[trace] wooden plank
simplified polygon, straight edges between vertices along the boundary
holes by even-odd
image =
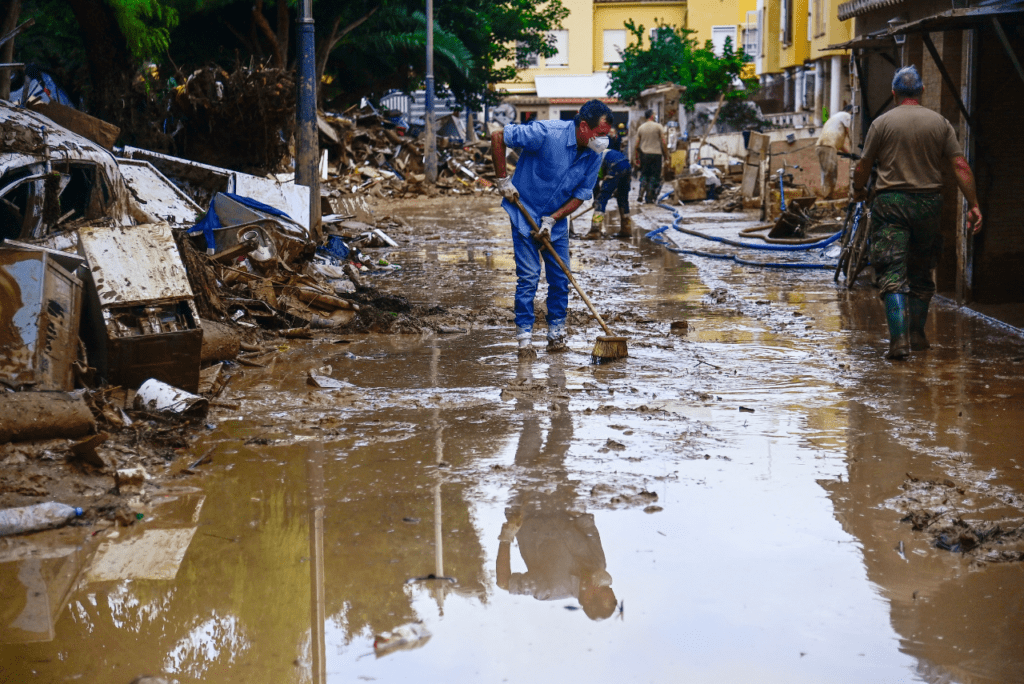
[[[678,177],[675,181],[675,192],[677,202],[693,201],[706,199],[707,195],[706,186],[704,175],[696,176]]]
[[[831,195],[827,198],[822,197],[821,175],[816,146],[816,137],[797,140],[791,144],[784,140],[776,141],[770,144],[772,158],[771,173],[775,173],[782,164],[786,165],[785,173],[793,175],[793,183],[797,185],[805,185],[812,194],[823,199],[840,199],[849,195],[850,169],[850,161],[843,157],[838,157],[838,169],[836,185]],[[798,165],[799,169],[789,168]]]
[[[746,198],[752,198],[759,195],[760,184],[759,182],[762,156],[769,150],[770,136],[751,131],[747,147],[747,156],[743,171],[743,177],[741,183],[741,195]]]
[[[88,139],[111,151],[121,130],[118,127],[67,106],[54,102],[45,103],[40,102],[30,105],[30,109],[51,119],[56,124]]]

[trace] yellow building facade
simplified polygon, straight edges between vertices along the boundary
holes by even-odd
[[[757,35],[757,0],[691,0],[688,7],[688,28],[694,31],[693,37],[702,47],[709,39],[719,54],[726,37],[731,38],[734,50],[744,47],[752,57],[756,57]]]
[[[840,110],[850,103],[849,76],[849,56],[847,50],[829,50],[828,46],[844,43],[852,37],[852,21],[839,21],[838,13],[839,0],[758,0],[755,14],[760,29],[756,66],[763,88],[775,94],[773,101],[780,102],[780,111],[791,116],[781,118],[776,122],[785,125],[820,126],[826,115]]]
[[[523,56],[528,66],[519,70],[515,81],[498,84],[497,89],[510,95],[505,101],[516,108],[516,118],[520,121],[563,118],[576,111],[584,101],[596,98],[604,100],[616,113],[617,121],[627,121],[629,108],[608,95],[608,71],[621,60],[621,51],[635,40],[624,25],[627,19],[645,27],[644,43],[649,45],[651,29],[661,24],[678,27],[687,27],[687,2],[680,1],[563,0],[563,5],[571,11],[559,30],[552,32],[558,52],[555,57]]]

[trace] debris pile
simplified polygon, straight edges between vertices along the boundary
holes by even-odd
[[[288,156],[288,141],[279,132],[291,130],[295,112],[296,88],[294,72],[257,65],[251,68],[239,65],[232,72],[213,66],[196,70],[170,93],[167,119],[163,127],[175,141],[175,146],[183,156],[215,165],[246,169],[272,169]]]
[[[324,155],[321,172],[325,193],[334,198],[347,193],[368,193],[380,197],[404,198],[418,195],[453,194],[479,194],[491,188],[494,174],[489,142],[472,140],[476,135],[468,135],[463,121],[454,115],[443,117],[437,122],[438,176],[435,185],[425,184],[425,135],[421,123],[411,124],[396,111],[384,112],[395,116],[389,117],[377,112],[370,104],[352,108],[340,114],[325,114],[318,117],[321,149]]]
[[[927,535],[930,545],[938,549],[961,554],[976,564],[1016,562],[1024,561],[1024,526],[1016,509],[1007,510],[1008,515],[1000,520],[965,520],[964,515],[970,513],[992,517],[994,501],[978,501],[985,496],[975,492],[969,492],[949,479],[937,480],[919,479],[908,474],[908,478],[901,487],[902,492],[888,502],[888,506],[904,515],[900,522],[909,523],[912,529]]]
[[[101,129],[92,121],[69,116],[68,121],[85,125],[80,135],[41,114],[0,102],[0,131],[7,153],[0,162],[0,439],[5,474],[0,480],[0,508],[27,505],[44,496],[87,508],[83,521],[106,518],[130,525],[150,474],[177,464],[211,406],[229,406],[218,399],[237,367],[272,367],[289,338],[311,338],[318,330],[416,333],[444,326],[444,310],[417,308],[401,297],[377,291],[372,279],[401,272],[388,251],[400,246],[388,233],[405,225],[388,217],[374,218],[361,193],[401,195],[417,187],[423,141],[399,135],[379,116],[339,118],[327,128],[338,133],[335,167],[345,171],[324,194],[330,210],[316,235],[309,230],[309,190],[286,178],[257,176],[137,148],[108,149],[89,134]],[[219,105],[235,85],[248,93],[257,74],[202,72],[182,86],[177,97],[216,129],[231,130],[229,110]],[[441,186],[453,192],[482,192],[488,186],[478,175],[477,147],[446,144]],[[275,93],[294,86],[265,70],[259,86]],[[39,475],[58,464],[73,476],[56,478]],[[192,473],[204,462],[193,457],[179,472]],[[377,172],[372,183],[356,180]],[[404,169],[412,180],[399,180]]]

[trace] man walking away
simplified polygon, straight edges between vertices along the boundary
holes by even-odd
[[[637,141],[635,162],[640,169],[641,176],[638,202],[649,204],[655,203],[657,195],[661,188],[661,176],[663,160],[668,158],[665,128],[654,120],[653,110],[649,109],[644,113],[645,121],[637,130]]]
[[[866,186],[874,161],[878,164],[874,199],[871,205],[870,257],[885,306],[890,342],[886,359],[905,360],[911,352],[930,348],[924,330],[930,300],[935,291],[933,276],[941,251],[940,221],[942,205],[942,166],[951,167],[959,188],[968,204],[967,227],[977,234],[981,229],[982,217],[977,201],[974,177],[950,123],[940,115],[920,105],[923,84],[915,66],[908,66],[897,71],[892,82],[892,93],[897,106],[874,121],[867,134],[862,157],[854,172],[854,200],[866,199]]]
[[[821,173],[822,198],[828,199],[835,187],[838,173],[838,151],[850,154],[849,141],[849,132],[851,125],[851,113],[852,107],[847,106],[844,110],[833,115],[826,121],[817,142],[817,152]]]
[[[537,120],[524,125],[509,124],[491,136],[493,162],[498,179],[497,186],[504,198],[502,205],[510,217],[517,276],[515,299],[515,324],[520,358],[533,358],[537,355],[532,346],[534,315],[533,302],[539,282],[541,263],[541,241],[532,239],[530,224],[513,201],[517,197],[539,225],[540,231],[565,264],[569,264],[568,229],[566,217],[592,196],[601,160],[600,154],[607,146],[607,136],[611,129],[612,111],[597,99],[583,104],[573,121]],[[547,301],[548,351],[565,351],[565,326],[569,281],[550,254],[544,251],[543,258],[548,289]],[[506,177],[506,147],[521,148],[514,178]]]

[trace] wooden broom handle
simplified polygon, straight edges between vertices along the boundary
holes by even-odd
[[[600,325],[608,336],[613,336],[613,334],[604,321],[588,297],[578,284],[572,274],[556,252],[553,249],[549,241],[545,238],[541,238],[543,248],[547,249],[551,255],[555,260],[595,317]],[[540,230],[535,221],[522,204],[518,196],[516,196],[513,202],[526,218],[535,233],[539,234]]]

